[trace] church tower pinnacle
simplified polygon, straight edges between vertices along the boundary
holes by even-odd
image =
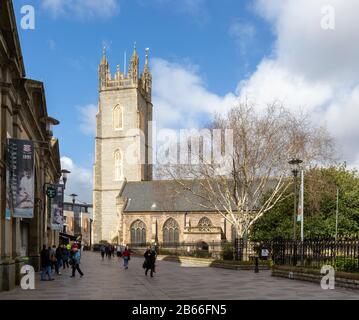
[[[127,180],[128,181],[147,181],[152,180],[152,137],[150,125],[152,118],[153,107],[151,98],[152,80],[149,65],[148,49],[146,52],[146,59],[143,73],[139,77],[139,58],[135,44],[128,71],[125,75],[125,70],[121,71],[120,65],[117,66],[114,76],[111,76],[110,67],[106,54],[106,48],[104,48],[99,68],[99,109],[96,118],[96,142],[94,172],[94,187],[93,191],[94,211],[94,243],[104,240],[111,242],[118,234],[118,230],[114,221],[117,221],[116,200]]]
[[[130,65],[129,71],[129,75],[132,79],[134,83],[136,83],[138,82],[139,72],[139,58],[137,54],[136,45],[136,41],[134,44],[134,49],[131,60]]]
[[[104,45],[103,49],[103,53],[101,61],[99,68],[99,87],[100,89],[104,87],[106,87],[108,79],[109,81],[111,76],[110,73],[109,64],[106,55],[106,48]]]

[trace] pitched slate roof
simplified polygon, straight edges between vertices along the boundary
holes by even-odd
[[[160,180],[156,181],[127,182],[121,194],[122,197],[129,198],[124,212],[165,212],[214,211],[205,208],[198,203],[202,203],[199,198],[188,191],[182,191],[177,182],[168,180]]]
[[[124,212],[208,212],[214,212],[216,211],[210,203],[204,199],[193,194],[192,192],[184,190],[175,180],[158,180],[156,181],[126,182],[120,196],[128,199]],[[186,185],[200,194],[204,190],[201,190],[200,183],[197,181],[186,180]],[[272,182],[268,184],[266,190],[268,191],[276,185]],[[236,206],[233,202],[233,210]]]

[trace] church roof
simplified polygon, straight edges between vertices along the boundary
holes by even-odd
[[[197,197],[190,192],[182,191],[181,188],[176,181],[166,180],[158,180],[155,181],[127,182],[121,194],[121,196],[128,199],[124,212],[196,212],[194,211],[203,212],[216,211],[200,206],[201,202],[198,197]]]
[[[157,180],[153,181],[126,182],[120,196],[128,199],[124,212],[130,213],[133,212],[212,212],[216,211],[208,201],[194,194],[190,191],[184,190],[175,180]],[[198,181],[187,180],[186,185],[191,185],[190,189],[195,191],[196,194],[200,194],[203,192]],[[271,181],[266,188],[267,192],[276,185]],[[233,202],[233,211],[236,207]]]

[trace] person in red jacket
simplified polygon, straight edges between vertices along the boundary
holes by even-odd
[[[128,263],[130,259],[130,252],[127,246],[126,246],[124,251],[122,255],[124,262],[124,268],[127,269],[128,269]]]

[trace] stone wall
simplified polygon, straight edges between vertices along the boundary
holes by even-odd
[[[231,242],[231,233],[227,230],[231,228],[224,220],[224,219],[220,214],[211,212],[191,212],[187,213],[181,212],[138,212],[134,213],[122,213],[123,243],[128,244],[131,242],[130,230],[132,225],[136,220],[140,220],[144,222],[146,226],[146,241],[149,243],[156,240],[161,244],[163,241],[163,229],[164,225],[168,219],[173,218],[178,224],[180,229],[179,238],[179,242],[194,242],[203,241],[209,244],[213,242],[221,242],[221,233],[215,232],[197,232],[191,233],[185,228],[190,226],[195,227],[197,226],[201,218],[206,217],[210,220],[213,226],[222,229],[222,233],[226,226],[227,232],[227,240]],[[157,233],[153,233],[155,229]]]
[[[99,243],[102,239],[111,242],[119,233],[120,217],[117,213],[116,198],[120,194],[124,181],[140,181],[152,179],[152,171],[148,163],[150,159],[148,148],[149,142],[147,122],[152,119],[152,105],[148,97],[139,86],[138,82],[127,79],[124,83],[118,81],[118,85],[112,81],[101,81],[102,85],[99,93],[99,111],[97,118],[96,151],[94,170],[94,212],[93,235],[93,243]],[[123,161],[122,170],[123,175],[119,180],[115,180],[115,164],[114,157],[117,150],[121,153]],[[118,105],[122,110],[122,128],[114,128],[114,109]],[[103,57],[100,68],[107,67],[107,58]],[[124,76],[118,70],[115,77],[119,79]],[[100,78],[104,76],[100,72]]]

